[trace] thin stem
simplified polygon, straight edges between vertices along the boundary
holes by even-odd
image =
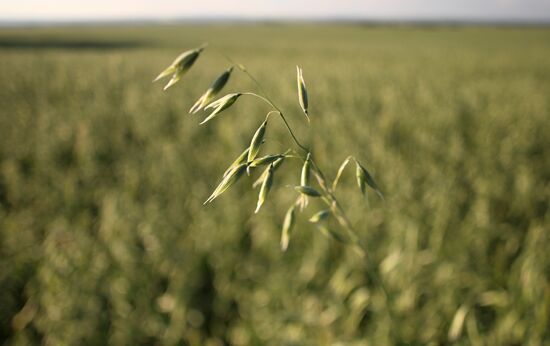
[[[269,97],[261,84],[248,70],[245,66],[241,64],[239,64],[235,65],[239,68],[239,70],[246,74],[248,78],[252,80],[253,82],[258,88],[269,102],[272,106],[280,112],[282,111],[279,108],[275,106],[273,101]]]
[[[250,73],[244,65],[235,63],[232,59],[221,51],[217,49],[215,49],[215,51],[226,59],[231,65],[236,67],[242,72],[246,74],[249,79],[253,81],[253,82],[264,95],[266,95],[265,97],[261,97],[277,110],[281,112],[279,108],[274,105],[274,104],[268,96],[260,82]]]
[[[266,116],[266,119],[268,119],[271,114],[275,113],[279,113],[278,111],[272,110],[273,111],[269,111]]]
[[[263,96],[253,93],[244,93],[246,94],[258,97],[270,105],[279,112],[279,113],[294,141],[303,151],[307,153],[310,152],[308,148],[302,145],[294,134],[283,113],[280,108],[276,106],[272,100],[269,97],[262,86],[254,76],[250,73],[248,71],[242,64],[238,64],[237,67],[251,79],[265,96]],[[232,59],[226,58],[230,61]]]
[[[381,290],[385,300],[387,313],[390,321],[395,320],[389,304],[389,297],[388,292],[383,281],[371,266],[372,260],[369,254],[362,244],[346,214],[331,190],[322,171],[311,157],[312,168],[314,168],[314,172],[318,178],[319,184],[325,195],[322,199],[332,211],[337,220],[346,231],[359,255],[366,259],[365,267],[370,278]],[[243,94],[254,96],[262,100],[275,109],[280,115],[293,139],[298,146],[306,153],[311,153],[309,149],[300,144],[283,114],[281,110],[267,97],[250,92],[244,93]],[[259,88],[263,92],[261,85],[243,66],[239,66],[240,69],[249,76],[249,77]],[[392,328],[392,334],[396,337],[395,332]]]
[[[294,134],[290,126],[287,121],[282,112],[279,112],[279,114],[281,118],[285,124],[288,130],[296,144],[301,148],[304,152],[309,153],[310,151],[307,147],[303,146],[298,140]]]
[[[367,270],[367,274],[376,286],[380,288],[384,297],[386,308],[386,312],[390,322],[395,321],[394,315],[389,303],[389,296],[387,288],[382,279],[374,269],[371,264],[374,263],[367,250],[362,244],[346,214],[328,185],[322,172],[318,165],[314,162],[313,158],[309,158],[320,186],[325,195],[322,199],[330,209],[338,222],[346,231],[359,255],[365,259],[365,269]],[[392,334],[397,341],[399,338],[395,330],[391,329]]]
[[[299,147],[306,153],[310,152],[310,150],[306,147],[301,144],[295,135],[286,119],[280,109],[271,101],[267,98],[261,95],[251,92],[245,92],[241,94],[244,95],[248,95],[256,97],[262,100],[275,109],[277,113],[278,113],[285,124],[286,127],[288,131],[297,145]]]
[[[250,78],[256,85],[265,96],[266,94],[266,98],[270,99],[269,98],[267,95],[267,94],[262,86],[256,78],[242,65],[238,65],[238,68]],[[271,103],[271,100],[270,101]]]
[[[346,214],[336,198],[321,169],[311,157],[313,171],[323,192],[322,200],[326,203],[339,223],[347,232],[355,248],[365,260],[365,265],[368,275],[371,279],[382,291],[385,300],[386,310],[391,324],[395,320],[389,304],[389,299],[388,292],[382,279],[371,265],[373,263],[366,248],[362,244]],[[262,86],[256,78],[241,64],[235,64],[227,55],[216,49],[215,50],[221,55],[231,64],[247,75],[248,78],[256,85],[263,96],[252,92],[246,92],[241,94],[257,97],[275,109],[267,114],[266,119],[273,113],[278,113],[297,146],[306,153],[312,153],[309,149],[302,145],[294,134],[281,109],[270,99]],[[399,340],[398,333],[391,327],[391,333],[397,341]],[[288,151],[285,154],[286,157],[293,157],[290,155],[286,155]],[[299,199],[295,203],[299,203]]]
[[[229,62],[232,66],[236,66],[240,69],[242,70],[240,66],[237,64],[228,56],[216,47],[215,46],[211,46],[211,50],[212,49],[219,54]]]
[[[243,92],[242,95],[248,95],[256,97],[262,100],[268,104],[272,107],[278,112],[280,113],[280,109],[273,104],[269,99],[263,96],[256,93],[250,92]]]

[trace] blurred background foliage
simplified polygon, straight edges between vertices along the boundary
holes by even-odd
[[[264,25],[235,25],[0,29],[0,338],[9,344],[76,345],[80,344],[283,345],[388,345],[405,344],[540,345],[550,343],[550,211],[550,31],[546,28],[441,27],[393,27],[350,25]],[[228,63],[217,50],[246,65],[285,112],[299,137],[314,146],[317,159],[332,178],[342,160],[350,153],[366,164],[385,193],[385,203],[369,195],[369,207],[358,193],[353,170],[345,173],[338,193],[373,262],[367,264],[352,250],[324,236],[305,221],[320,207],[313,202],[299,219],[286,254],[280,251],[279,240],[284,213],[296,195],[287,185],[299,182],[300,164],[289,159],[277,172],[272,192],[258,216],[253,214],[258,191],[250,189],[254,178],[245,178],[211,205],[202,205],[227,166],[242,151],[268,111],[264,105],[246,97],[206,126],[197,126],[201,116],[186,115],[189,108]],[[210,41],[210,46],[180,83],[166,92],[150,81],[180,52]],[[310,97],[311,128],[305,123],[296,99],[295,67],[302,66]],[[266,148],[273,152],[293,146],[281,123],[275,120],[268,127]],[[224,92],[255,89],[245,76],[235,73]],[[375,269],[387,287],[387,296],[366,274],[366,264]]]

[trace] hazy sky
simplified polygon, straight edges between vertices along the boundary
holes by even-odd
[[[106,20],[123,19],[167,19],[186,18],[197,19],[202,17],[243,18],[255,19],[262,18],[314,19],[319,18],[409,19],[481,19],[500,20],[504,19],[529,20],[550,20],[550,0],[368,0],[230,0],[121,0],[0,0],[0,20],[14,21],[21,20],[77,20],[102,19]]]

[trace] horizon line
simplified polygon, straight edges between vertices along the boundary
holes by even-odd
[[[159,25],[182,24],[296,24],[356,24],[405,25],[409,24],[424,25],[493,25],[546,26],[550,25],[550,18],[531,19],[519,18],[500,18],[446,17],[402,17],[374,18],[335,16],[317,17],[313,18],[259,17],[258,18],[231,16],[226,17],[212,16],[194,17],[155,18],[146,17],[138,18],[89,18],[69,19],[65,18],[45,19],[16,19],[0,18],[0,27],[49,26],[82,26],[105,25],[141,25],[148,24]]]

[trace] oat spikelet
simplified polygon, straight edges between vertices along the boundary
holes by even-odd
[[[273,181],[273,170],[274,172],[273,164],[270,164],[267,175],[266,176],[261,186],[258,200],[257,205],[255,212],[256,214],[260,209],[261,207],[264,203],[271,188]]]
[[[215,190],[210,196],[204,203],[205,204],[210,203],[224,192],[237,181],[244,172],[246,168],[246,164],[240,164],[232,169],[222,180]]]
[[[235,167],[241,164],[246,162],[246,156],[247,158],[249,148],[246,148],[232,163],[224,173],[223,176],[224,177]]]
[[[295,207],[293,204],[287,211],[284,219],[282,231],[281,235],[281,239],[280,243],[282,251],[286,251],[288,247],[289,244],[290,234],[294,226],[295,222]]]
[[[269,168],[270,167],[266,168],[260,177],[253,183],[252,187],[255,188],[258,186],[260,186],[265,178],[269,169]],[[283,157],[278,159],[274,162],[273,161],[274,171],[282,164],[282,163],[285,157],[284,155]]]
[[[366,187],[367,185],[374,190],[381,199],[384,200],[383,194],[374,180],[368,171],[356,160],[356,177],[358,186],[363,194],[366,194]]]
[[[166,90],[180,80],[183,75],[190,69],[197,59],[205,46],[195,49],[184,52],[177,57],[174,61],[152,81],[155,82],[168,76],[171,74],[173,74],[167,85],[163,88]]]
[[[302,167],[300,181],[300,185],[303,186],[309,186],[310,174],[311,161],[311,157],[310,153],[308,153]],[[302,211],[308,206],[309,202],[308,197],[305,195],[301,195],[298,202],[301,211]]]
[[[306,195],[312,197],[321,197],[321,193],[318,192],[315,188],[308,186],[294,186],[295,190],[304,195]]]
[[[231,67],[225,71],[219,76],[218,76],[207,90],[197,101],[192,107],[188,113],[196,113],[202,109],[217,96],[217,94],[221,91],[228,81],[232,72],[233,67]]]
[[[262,144],[265,134],[267,125],[267,118],[260,126],[255,133],[251,141],[249,148],[248,157],[247,161],[252,162],[256,157],[259,152],[261,144]]]
[[[312,216],[309,220],[309,222],[314,223],[318,223],[324,221],[328,218],[330,214],[330,210],[326,209],[318,212]]]
[[[211,114],[200,123],[201,125],[211,120],[217,116],[223,111],[233,105],[238,98],[243,94],[240,93],[231,93],[207,105],[204,109],[208,109],[212,108],[215,110]]]
[[[297,66],[296,65],[297,71],[297,79],[298,95],[299,103],[309,123],[310,119],[308,113],[308,98],[307,91],[303,77],[303,73],[301,68]]]

